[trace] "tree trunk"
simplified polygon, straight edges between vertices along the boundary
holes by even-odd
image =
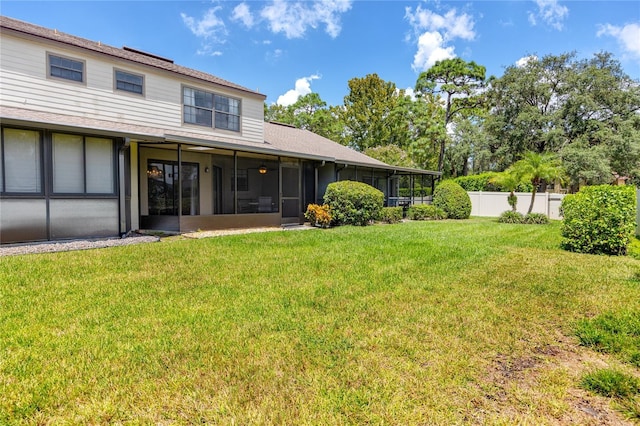
[[[529,206],[527,214],[530,214],[532,211],[535,200],[535,197],[536,195],[539,182],[538,181],[534,181],[533,183],[532,181],[533,186],[531,199],[530,206]]]

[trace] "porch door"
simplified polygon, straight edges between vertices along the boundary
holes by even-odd
[[[298,161],[283,161],[281,164],[281,182],[282,224],[296,224],[300,223],[301,209],[301,204],[300,195],[301,191],[300,186],[301,182],[300,175],[300,166]]]

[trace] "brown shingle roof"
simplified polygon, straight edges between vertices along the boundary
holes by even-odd
[[[260,93],[210,74],[189,68],[180,66],[156,56],[151,56],[139,53],[129,50],[121,49],[68,34],[4,16],[0,16],[0,29],[4,31],[5,29],[38,37],[81,48],[148,66],[182,75],[229,88],[238,90],[265,98],[267,97]]]
[[[390,167],[384,163],[312,132],[283,124],[266,122],[264,124],[264,134],[265,142],[280,150],[288,152],[295,152],[304,155],[312,155],[331,158],[340,163],[372,166],[373,167]]]

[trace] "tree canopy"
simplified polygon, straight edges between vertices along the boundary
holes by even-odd
[[[265,121],[279,121],[309,130],[389,163],[442,171],[445,177],[505,170],[532,153],[553,156],[561,162],[569,184],[575,188],[583,184],[609,183],[617,176],[625,176],[640,184],[640,83],[625,74],[619,62],[610,53],[602,52],[585,59],[578,59],[575,52],[557,55],[531,56],[517,65],[507,67],[502,76],[486,78],[484,66],[458,58],[440,61],[417,77],[413,96],[375,74],[348,80],[348,92],[342,105],[328,106],[316,92],[303,96],[291,106],[265,105]]]

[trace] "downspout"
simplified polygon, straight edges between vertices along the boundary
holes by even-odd
[[[339,176],[341,171],[347,168],[347,164],[344,164],[343,167],[340,168],[336,167],[335,174],[335,181],[339,181]]]
[[[322,162],[319,166],[317,163],[314,167],[314,177],[315,181],[314,186],[314,203],[318,203],[318,195],[319,175],[319,171],[318,169],[325,166],[326,162],[325,160],[322,160]]]
[[[119,196],[118,194],[119,202],[119,232],[122,238],[128,232],[127,225],[127,217],[128,213],[126,207],[126,169],[125,153],[130,147],[130,138],[124,138],[118,149],[118,174]]]
[[[181,221],[182,213],[182,145],[178,144],[177,148],[178,162],[178,180],[177,178],[178,184],[178,227],[179,231],[182,231]],[[174,179],[175,182],[175,176]]]
[[[237,151],[234,151],[234,172],[233,176],[234,180],[233,186],[234,190],[234,214],[238,214],[237,208],[238,204],[238,190],[237,185],[238,179],[237,158]]]

